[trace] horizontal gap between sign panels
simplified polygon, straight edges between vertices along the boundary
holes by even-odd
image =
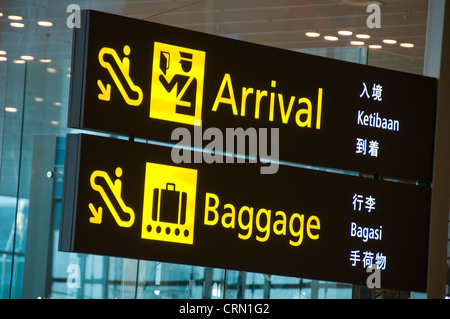
[[[274,160],[273,162],[279,165],[294,167],[330,173],[352,176],[389,182],[408,184],[423,187],[432,187],[431,183],[397,178],[385,176],[381,176],[375,173],[365,173],[354,171],[306,164],[297,162],[280,160]],[[131,141],[144,144],[151,144],[171,148],[181,148],[195,152],[210,153],[212,151],[204,148],[181,146],[177,144],[147,139],[138,138],[107,134],[97,134],[96,135],[123,140]],[[214,151],[219,155],[226,157],[231,157],[254,161],[256,163],[268,164],[273,159],[261,157],[258,158],[254,156],[218,151]]]

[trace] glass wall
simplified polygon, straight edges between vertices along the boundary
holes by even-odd
[[[1,111],[0,220],[0,298],[20,298],[107,299],[116,298],[135,299],[184,298],[221,298],[238,299],[269,298],[299,299],[373,297],[372,292],[347,284],[230,270],[101,256],[59,252],[58,245],[62,187],[64,176],[65,137],[70,130],[66,127],[70,76],[70,58],[67,54],[50,61],[29,61],[23,64],[17,64],[12,61],[0,62],[0,97],[5,106]],[[300,51],[358,63],[378,65],[391,68],[395,65],[414,73],[421,73],[422,61],[379,53],[371,55],[366,47],[305,49]],[[65,47],[71,45],[71,33],[65,30],[55,32]],[[416,294],[411,297],[422,297]]]
[[[22,249],[24,241],[26,220],[25,215],[26,211],[27,199],[18,197],[17,195],[19,179],[21,150],[23,109],[25,73],[26,67],[23,65],[1,63],[0,68],[1,76],[2,102],[5,106],[1,111],[1,149],[2,151],[0,171],[0,216],[1,220],[0,227],[0,298],[9,298],[12,278],[19,278],[13,275],[13,263],[21,264],[23,267],[23,257],[24,249]]]

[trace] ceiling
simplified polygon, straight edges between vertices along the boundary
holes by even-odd
[[[357,33],[369,34],[371,39],[363,40],[367,44],[382,44],[380,51],[421,60],[424,56],[428,0],[379,0],[381,12],[381,28],[368,28],[366,21],[371,13],[366,12],[368,3],[377,1],[355,0],[129,0],[97,0],[91,1],[79,0],[75,2],[83,9],[93,9],[161,23],[251,42],[293,50],[329,47],[348,47]],[[71,30],[66,26],[67,6],[76,1],[70,0],[0,0],[0,11],[4,14],[0,19],[0,50],[7,50],[8,60],[19,58],[23,54],[32,55],[36,58],[69,59],[71,46]],[[7,16],[11,14],[23,16],[24,29],[11,27]],[[37,25],[37,20],[47,20],[53,22],[53,27],[42,27]],[[322,35],[317,38],[309,38],[304,34],[309,31],[317,31]],[[349,30],[353,32],[353,36],[339,36],[337,30]],[[337,41],[323,40],[325,35],[332,35],[340,37]],[[395,39],[399,43],[389,45],[382,42],[386,38]],[[403,42],[414,43],[414,48],[403,48],[399,44]]]

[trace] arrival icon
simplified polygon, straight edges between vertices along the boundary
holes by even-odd
[[[150,113],[150,117],[170,121],[193,125],[200,125],[201,121],[201,117],[203,94],[204,71],[205,59],[205,52],[197,50],[156,42],[155,41],[154,49],[152,83],[151,90]]]

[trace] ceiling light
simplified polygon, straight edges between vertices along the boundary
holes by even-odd
[[[51,73],[55,73],[58,71],[54,68],[49,67],[45,70],[47,70],[47,72]]]
[[[18,28],[22,28],[26,26],[22,23],[18,22],[12,22],[11,21],[10,26]]]
[[[7,57],[3,56],[0,56],[0,61],[7,61]]]
[[[351,31],[345,30],[342,30],[338,31],[338,34],[344,36],[350,36],[354,33]]]
[[[58,121],[53,120],[49,122],[53,125],[59,125],[59,121]]]
[[[335,41],[339,40],[339,38],[335,36],[324,36],[324,39],[328,41]]]
[[[23,60],[29,61],[34,60],[34,57],[32,56],[27,55],[23,55],[19,57]]]
[[[410,43],[401,43],[400,46],[406,48],[413,48],[414,46],[414,44]]]
[[[24,18],[22,16],[16,15],[8,15],[8,19],[18,21],[20,21]]]
[[[397,42],[396,40],[392,39],[384,39],[383,42],[387,44],[396,44]]]
[[[53,61],[50,59],[39,59],[39,62],[44,63],[50,63]]]
[[[361,41],[352,41],[350,42],[352,46],[353,45],[360,46],[365,45],[365,42]]]
[[[54,26],[53,25],[53,23],[49,21],[38,21],[37,24],[41,26],[48,27]]]
[[[57,101],[52,104],[55,106],[62,106],[62,103]]]
[[[4,50],[0,50],[0,55],[6,55],[7,53],[8,52]]]
[[[0,17],[4,16],[3,15],[2,11],[1,13],[0,11]]]
[[[23,64],[27,61],[19,59],[15,59],[14,58],[13,63],[18,64]]]
[[[38,102],[42,102],[45,100],[41,97],[35,97],[35,101]]]
[[[319,37],[320,35],[320,33],[316,32],[306,32],[305,35],[309,37]]]
[[[342,0],[341,2],[345,5],[358,6],[362,6],[366,7],[371,4],[376,4],[380,6],[382,5],[382,3],[381,1],[367,0]]]
[[[5,111],[8,112],[14,113],[18,111],[17,108],[11,107],[5,107]]]
[[[370,37],[370,35],[366,34],[356,34],[356,37],[360,39],[369,39]]]
[[[372,44],[374,45],[369,45],[369,48],[374,49],[381,49],[382,47],[382,45]]]

